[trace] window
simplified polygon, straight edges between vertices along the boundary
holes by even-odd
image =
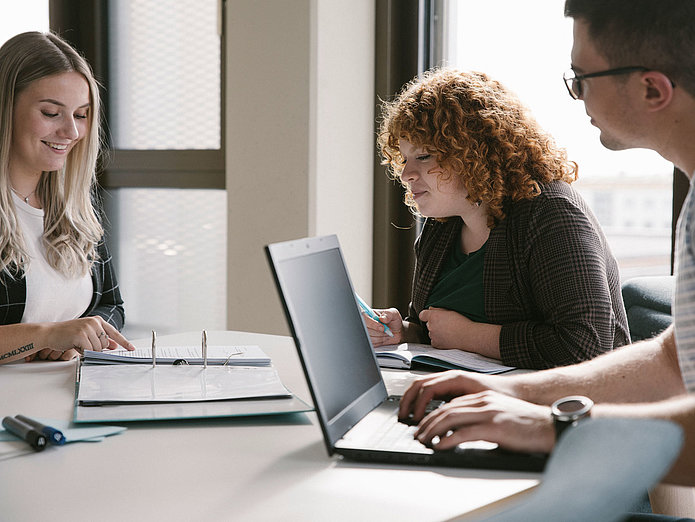
[[[106,188],[105,207],[111,226],[110,244],[115,256],[127,316],[125,334],[130,337],[144,337],[151,328],[162,334],[189,330],[226,328],[226,238],[227,200],[224,183],[222,67],[223,55],[221,2],[217,0],[178,0],[171,2],[156,0],[121,0],[108,3],[108,118],[114,155],[101,178],[101,184]]]
[[[175,9],[168,3],[155,0],[110,2],[109,19],[112,30],[110,36],[110,70],[109,97],[111,106],[110,121],[115,149],[130,150],[219,150],[221,146],[221,120],[220,73],[221,53],[218,22],[217,0],[177,0]]]
[[[125,335],[130,338],[146,337],[151,328],[162,334],[204,329],[226,330],[226,192],[221,190],[160,188],[121,188],[108,191],[104,199],[106,213],[112,225],[110,247],[114,252],[126,313]]]
[[[564,17],[562,3],[520,2],[513,0],[492,0],[482,1],[445,0],[441,6],[443,37],[439,50],[444,63],[458,68],[485,72],[511,88],[532,111],[539,122],[567,150],[569,158],[579,164],[579,179],[574,185],[587,201],[601,223],[614,255],[618,261],[623,281],[633,276],[670,274],[671,254],[671,219],[673,166],[652,151],[634,150],[616,152],[605,149],[599,142],[597,129],[590,125],[582,103],[570,99],[562,82],[562,72],[569,68],[572,42],[572,20]]]
[[[0,45],[16,34],[28,31],[37,31],[46,32],[49,28],[49,4],[48,0],[24,0],[21,2],[13,2],[11,8],[5,7],[0,18]]]
[[[107,134],[112,149],[98,172],[106,218],[107,238],[113,255],[126,308],[125,335],[130,338],[147,337],[151,328],[162,334],[191,330],[226,328],[226,201],[224,159],[224,42],[223,25],[225,0],[117,0],[84,0],[76,10],[74,0],[49,0],[51,28],[69,41],[87,57],[102,85]]]

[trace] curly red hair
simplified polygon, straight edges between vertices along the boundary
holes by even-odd
[[[572,183],[577,178],[577,165],[567,159],[566,152],[557,146],[551,136],[545,133],[518,98],[498,82],[483,73],[458,71],[451,69],[434,69],[409,82],[393,101],[383,103],[378,143],[383,159],[382,164],[390,166],[392,177],[408,187],[400,178],[405,163],[399,148],[399,139],[405,139],[413,145],[435,155],[438,163],[450,176],[456,176],[465,188],[471,201],[484,201],[489,207],[490,227],[505,219],[505,203],[536,197],[541,191],[540,185],[557,179]],[[407,189],[405,203],[417,213],[411,193]]]

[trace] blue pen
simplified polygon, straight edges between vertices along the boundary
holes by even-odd
[[[16,415],[15,418],[20,421],[30,426],[44,435],[50,444],[57,445],[63,445],[66,441],[62,432],[52,427],[46,425],[22,415]]]
[[[384,331],[388,336],[393,337],[393,334],[390,328],[380,320],[379,316],[374,312],[358,294],[355,294],[357,300],[360,306],[364,313],[374,320],[378,322],[384,326]]]

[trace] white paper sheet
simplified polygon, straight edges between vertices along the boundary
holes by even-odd
[[[230,365],[271,365],[271,360],[258,346],[252,345],[234,346],[212,345],[207,347],[208,365],[215,365],[225,364]],[[151,364],[152,358],[151,348],[138,348],[133,351],[128,351],[123,348],[98,352],[89,350],[85,350],[85,362],[92,364],[137,363]],[[186,346],[160,346],[156,347],[157,364],[171,364],[176,360],[181,359],[185,360],[190,364],[202,364],[202,352],[200,347]]]
[[[127,403],[132,402],[175,402],[208,401],[268,397],[279,397],[291,395],[282,383],[275,369],[271,367],[220,366],[160,366],[130,365],[82,365],[77,400],[79,404]]]

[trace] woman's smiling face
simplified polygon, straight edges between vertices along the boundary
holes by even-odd
[[[88,81],[80,74],[75,72],[66,72],[42,78],[32,83],[18,94],[14,105],[12,144],[10,159],[10,172],[14,175],[36,175],[46,171],[56,171],[62,169],[69,153],[76,143],[86,135],[89,129],[90,94]]]

